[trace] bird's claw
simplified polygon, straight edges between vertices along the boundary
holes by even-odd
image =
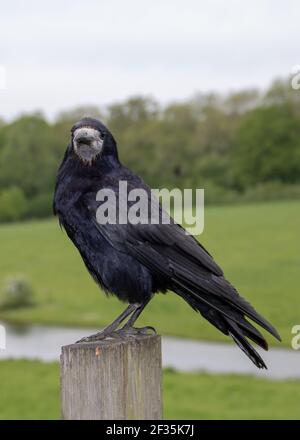
[[[85,337],[75,342],[78,343],[89,342],[101,340],[105,339],[105,338],[109,335],[104,332],[98,332],[98,333]]]
[[[119,330],[117,330],[117,332],[121,337],[123,336],[124,337],[129,336],[127,337],[132,337],[140,335],[147,335],[152,334],[148,332],[150,331],[154,334],[156,334],[156,332],[155,328],[151,326],[146,326],[141,328],[131,327],[127,327],[125,326]]]
[[[151,326],[146,326],[141,328],[129,327],[124,326],[123,328],[107,333],[103,331],[83,338],[75,342],[80,343],[97,341],[107,339],[124,339],[127,337],[135,337],[141,335],[149,335],[151,330],[152,334],[156,334],[155,328]]]

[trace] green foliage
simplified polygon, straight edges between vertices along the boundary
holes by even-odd
[[[53,193],[41,193],[30,199],[29,198],[28,205],[28,217],[33,218],[43,218],[51,216],[53,211],[52,207],[53,203]]]
[[[34,295],[32,287],[30,283],[27,278],[22,275],[19,275],[7,278],[4,287],[1,292],[0,301],[0,309],[16,309],[32,305]]]
[[[2,146],[0,157],[0,187],[5,187],[16,186],[22,189],[26,196],[31,196],[48,191],[53,188],[54,178],[57,171],[58,157],[63,153],[56,141],[55,134],[52,127],[45,121],[41,115],[33,115],[31,116],[24,116],[3,128]]]
[[[248,188],[245,192],[242,199],[246,202],[254,202],[261,201],[259,202],[268,201],[274,201],[279,199],[286,200],[291,200],[296,199],[300,200],[300,184],[283,184],[279,181],[272,181],[256,185],[256,186]]]
[[[39,113],[21,116],[10,124],[0,121],[0,193],[13,187],[21,189],[28,202],[27,210],[23,210],[21,215],[0,215],[0,221],[8,221],[23,218],[39,218],[51,215],[51,201],[57,170],[70,139],[70,129],[74,122],[85,116],[100,118],[107,124],[118,142],[120,157],[123,163],[140,175],[152,188],[205,188],[207,203],[237,203],[250,200],[296,198],[299,192],[285,189],[300,183],[300,93],[291,89],[290,80],[277,80],[263,93],[253,90],[243,90],[224,96],[216,94],[197,95],[193,98],[184,102],[161,106],[153,98],[137,96],[100,110],[94,106],[84,106],[60,113],[52,125]]]
[[[291,104],[283,104],[279,106],[275,106],[258,108],[250,112],[245,117],[237,134],[235,142],[237,147],[233,150],[233,160],[235,164],[235,173],[238,184],[245,188],[258,183],[277,181],[285,183],[295,183],[300,181],[300,121]]]
[[[0,222],[16,221],[22,219],[26,214],[28,210],[28,204],[23,192],[21,188],[17,187],[12,187],[5,189],[0,192]]]

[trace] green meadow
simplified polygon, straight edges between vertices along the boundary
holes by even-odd
[[[180,373],[170,370],[164,370],[163,381],[164,419],[299,419],[300,413],[300,388],[298,381],[274,381],[231,375],[219,375]],[[0,361],[1,390],[0,411],[0,419],[60,419],[59,396],[59,363],[46,364],[35,361],[24,361]]]
[[[205,231],[199,238],[223,268],[227,277],[256,308],[262,314],[276,326],[282,336],[284,345],[290,345],[292,325],[300,324],[300,297],[299,293],[300,275],[299,235],[300,231],[300,202],[271,202],[270,203],[229,206],[207,207],[205,211]],[[0,311],[0,319],[18,323],[38,323],[54,325],[101,327],[110,322],[125,306],[113,297],[108,298],[101,292],[86,270],[79,254],[64,232],[60,230],[56,219],[23,223],[7,224],[0,226],[0,284],[4,283],[6,278],[18,274],[24,274],[31,282],[35,292],[35,305],[31,307]],[[152,324],[159,333],[208,340],[227,340],[222,335],[174,294],[156,295],[139,320],[139,325]],[[270,337],[268,341],[280,345]]]

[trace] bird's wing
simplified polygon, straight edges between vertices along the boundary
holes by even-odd
[[[212,257],[198,242],[195,238],[187,234],[183,228],[173,221],[169,224],[99,224],[96,219],[96,211],[99,204],[96,200],[95,193],[87,193],[85,197],[85,203],[90,212],[91,219],[99,232],[114,248],[121,252],[127,253],[136,259],[159,278],[166,280],[169,289],[174,290],[186,299],[189,303],[222,331],[224,331],[223,325],[226,319],[234,322],[243,328],[243,332],[262,346],[267,347],[266,342],[259,332],[249,322],[244,319],[244,314],[263,327],[279,340],[280,338],[276,330],[245,300],[241,297],[233,286],[224,278],[222,270],[215,262]],[[220,313],[223,317],[219,324],[215,322]],[[226,323],[226,331],[228,334],[228,327]]]
[[[106,236],[106,237],[113,247],[117,248],[121,251],[126,251],[129,245],[139,246],[143,244],[151,245],[155,247],[163,246],[167,249],[173,249],[207,270],[216,275],[222,275],[223,271],[217,264],[209,253],[194,237],[186,232],[185,229],[175,222],[162,207],[159,202],[156,208],[150,205],[150,197],[149,200],[149,208],[148,212],[150,217],[150,210],[159,209],[158,217],[164,216],[168,223],[162,224],[152,224],[149,222],[146,224],[130,224],[103,225],[98,224],[98,228],[99,232]],[[96,211],[100,204],[96,200],[95,193],[88,193],[83,197],[93,219],[96,219]],[[144,186],[148,192],[148,187]],[[128,204],[128,200],[124,201]]]

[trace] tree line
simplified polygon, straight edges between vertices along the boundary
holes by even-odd
[[[199,94],[188,100],[162,106],[152,98],[139,96],[111,105],[104,109],[88,106],[60,113],[54,122],[49,122],[40,112],[22,115],[11,122],[0,121],[0,221],[10,221],[51,216],[52,212],[52,197],[56,173],[69,140],[71,125],[83,116],[91,116],[99,118],[105,122],[117,140],[121,161],[139,174],[152,188],[204,188],[206,203],[235,203],[248,201],[300,197],[300,91],[293,90],[289,79],[275,80],[267,90],[243,90],[224,95],[215,93]]]

